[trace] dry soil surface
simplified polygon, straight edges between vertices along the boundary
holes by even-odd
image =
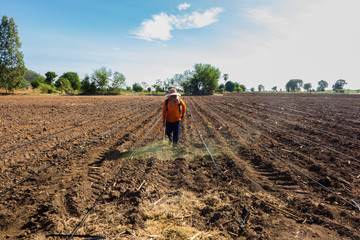
[[[0,96],[0,239],[66,239],[49,234],[106,236],[111,239],[360,239],[360,210],[356,206],[360,201],[360,96],[339,94],[229,94],[224,96],[182,97],[189,109],[181,125],[180,144],[174,148],[164,137],[159,122],[163,96]]]

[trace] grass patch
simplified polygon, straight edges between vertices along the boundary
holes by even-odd
[[[193,149],[190,151],[184,146],[179,143],[177,147],[173,147],[171,143],[167,140],[161,140],[152,144],[139,148],[133,153],[130,151],[120,156],[121,159],[127,159],[131,154],[133,158],[141,159],[150,158],[155,158],[164,161],[173,160],[177,158],[184,158],[188,160],[193,160],[199,158],[211,159],[207,151],[203,145],[199,145],[198,148]],[[222,150],[217,147],[213,147],[210,143],[208,146],[211,152],[214,157],[220,155]]]
[[[228,204],[225,202],[220,200],[220,198],[212,193],[208,193],[202,198],[195,196],[193,192],[182,191],[178,194],[173,196],[167,196],[154,206],[152,205],[142,211],[143,217],[145,221],[146,229],[143,229],[149,234],[159,236],[160,239],[190,239],[194,236],[197,235],[196,239],[226,239],[220,231],[202,230],[196,228],[193,223],[196,222],[201,211],[208,206],[208,203],[212,203],[211,208],[218,209]]]

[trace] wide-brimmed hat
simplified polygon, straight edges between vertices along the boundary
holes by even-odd
[[[168,94],[164,97],[169,98],[171,96],[176,96],[180,97],[182,95],[178,93],[177,93],[176,89],[172,88],[171,90],[170,88],[169,94]]]
[[[175,95],[180,97],[181,95],[181,94],[174,92],[176,93],[171,93],[167,95],[170,96],[174,96]]]

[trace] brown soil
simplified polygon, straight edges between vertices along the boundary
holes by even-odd
[[[168,144],[157,124],[131,155],[137,145],[160,118],[163,97],[117,96],[96,97],[60,96],[0,96],[0,239],[65,239],[46,236],[53,234],[70,234],[86,215],[85,221],[76,234],[104,236],[113,239],[360,239],[360,210],[355,208],[353,200],[359,204],[360,174],[360,96],[339,94],[230,94],[222,96],[188,97],[183,98],[189,109],[181,127],[180,145],[175,148]],[[242,229],[239,223],[243,221],[247,207],[251,215]],[[198,134],[197,128],[213,157],[214,163]],[[307,175],[322,184],[322,187],[302,174]],[[214,161],[222,177],[217,172]],[[85,215],[95,204],[94,209]]]

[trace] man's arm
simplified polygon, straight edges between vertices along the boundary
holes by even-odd
[[[180,104],[182,105],[182,113],[181,118],[183,119],[185,116],[186,111],[186,107],[185,103],[181,100]]]
[[[162,107],[162,114],[163,126],[165,126],[166,116],[167,113],[166,110],[165,100]]]

